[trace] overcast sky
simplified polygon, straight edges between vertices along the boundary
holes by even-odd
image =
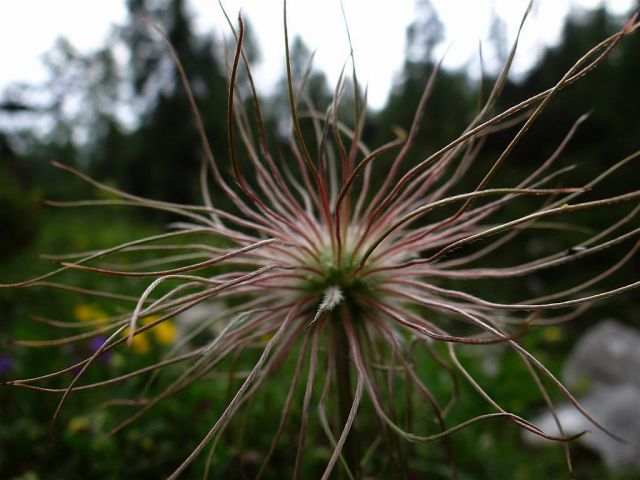
[[[0,91],[14,80],[32,82],[44,79],[46,71],[41,64],[41,55],[51,47],[58,36],[66,36],[79,51],[88,51],[103,44],[112,24],[124,21],[126,13],[124,0],[28,0],[10,1],[4,0],[0,12]],[[369,103],[376,108],[383,104],[404,59],[405,29],[415,14],[415,0],[343,0],[352,35],[359,77],[369,85]],[[441,46],[442,51],[450,44],[445,63],[451,67],[467,66],[477,69],[478,41],[486,42],[492,18],[495,14],[506,22],[509,41],[513,39],[528,0],[431,0],[445,27],[445,40]],[[289,0],[289,21],[290,37],[300,34],[311,49],[316,51],[316,63],[334,83],[349,52],[339,0]],[[524,70],[534,62],[542,45],[557,42],[564,17],[572,8],[592,8],[604,3],[615,14],[625,14],[631,8],[633,0],[536,0],[533,13],[525,28],[515,67],[516,72]],[[262,88],[268,89],[283,72],[282,0],[224,0],[227,10],[235,16],[241,7],[244,14],[251,22],[261,50],[263,62],[255,73]],[[216,0],[188,0],[199,31],[228,32]],[[491,52],[486,60],[491,63]]]

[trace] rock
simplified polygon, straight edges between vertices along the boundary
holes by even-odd
[[[640,332],[612,320],[607,320],[598,324],[588,331],[578,342],[568,359],[562,372],[562,379],[568,387],[577,387],[586,380],[592,389],[605,388],[610,385],[631,384],[640,385]]]
[[[626,441],[620,442],[596,427],[569,403],[559,405],[556,411],[564,430],[565,435],[569,436],[588,431],[579,441],[589,448],[599,453],[606,465],[614,472],[632,467],[640,467],[640,332],[609,319],[591,328],[578,342],[568,359],[561,375],[563,382],[570,388],[579,386],[586,390],[578,400],[595,419],[612,432]],[[551,413],[547,412],[531,421],[546,432],[555,435],[560,434]],[[551,442],[526,431],[524,436],[527,443],[539,445]]]

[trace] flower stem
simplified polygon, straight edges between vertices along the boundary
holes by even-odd
[[[336,321],[333,331],[336,350],[336,383],[338,394],[338,404],[339,426],[346,425],[353,401],[353,394],[351,386],[351,362],[349,352],[349,343],[345,329],[341,322]],[[356,429],[353,425],[344,445],[343,454],[349,469],[356,480],[362,478],[360,469],[359,452]],[[347,478],[347,475],[343,473],[343,478]],[[338,321],[338,316],[334,319]]]

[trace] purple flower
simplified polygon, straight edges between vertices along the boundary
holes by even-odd
[[[0,375],[1,375],[13,369],[14,367],[14,363],[11,357],[7,354],[0,354]]]
[[[91,352],[94,353],[105,343],[107,337],[101,336],[96,336],[90,340],[88,346]],[[98,358],[101,362],[105,363],[109,363],[111,356],[111,352],[107,351],[108,352],[102,352]]]

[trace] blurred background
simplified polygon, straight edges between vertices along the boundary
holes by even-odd
[[[18,281],[53,268],[37,255],[93,250],[162,231],[172,217],[152,211],[131,211],[123,208],[59,209],[44,205],[45,200],[109,199],[70,175],[52,167],[51,161],[61,162],[126,191],[156,199],[193,204],[201,203],[198,178],[202,151],[186,97],[164,43],[139,17],[151,18],[163,28],[181,60],[194,91],[215,156],[226,159],[227,57],[234,44],[222,17],[204,28],[197,2],[182,0],[128,0],[109,13],[98,10],[95,15],[113,15],[114,21],[91,46],[73,43],[63,30],[43,55],[36,74],[18,70],[13,78],[8,64],[34,61],[8,38],[2,42],[8,55],[0,82],[0,282]],[[363,137],[368,146],[380,145],[408,127],[426,80],[464,22],[474,26],[470,39],[457,40],[439,75],[411,161],[420,160],[463,132],[505,61],[526,3],[503,13],[496,1],[482,20],[469,9],[452,10],[437,1],[399,2],[384,31],[379,28],[380,17],[365,29],[367,13],[345,2],[347,17],[353,28],[356,68],[362,58],[364,80],[371,86],[372,105]],[[228,393],[226,386],[199,385],[151,410],[147,417],[114,437],[106,435],[124,407],[100,408],[109,398],[135,396],[145,384],[140,382],[73,395],[62,414],[54,443],[49,447],[48,427],[58,396],[4,387],[0,390],[0,478],[156,478],[167,474],[207,432]],[[559,167],[577,165],[563,184],[581,185],[638,148],[640,93],[640,35],[625,39],[597,70],[556,97],[494,183],[512,186],[554,151],[574,122],[584,113],[590,114],[559,161]],[[555,15],[544,17],[551,2],[543,2],[532,21],[497,109],[501,110],[550,87],[592,46],[621,28],[640,4],[629,1],[595,5],[557,3]],[[93,322],[119,311],[114,302],[51,289],[31,288],[19,290],[0,289],[0,379],[23,378],[60,368],[89,354],[94,346],[80,343],[53,348],[27,348],[9,343],[11,339],[53,338],[62,334],[36,318]],[[561,448],[527,444],[516,427],[489,421],[452,437],[462,479],[523,479],[558,478],[565,469]],[[257,70],[267,129],[273,143],[285,150],[288,108],[284,75],[279,2],[273,2],[274,17],[265,18],[256,6],[243,11],[247,27],[245,49]],[[640,298],[633,292],[592,307],[574,322],[531,330],[523,341],[553,372],[561,372],[580,339],[604,320],[615,320],[631,338],[640,324]],[[544,405],[515,356],[496,348],[478,363],[471,351],[462,357],[484,386],[504,401],[504,406],[533,419]],[[316,47],[319,55],[307,82],[308,93],[321,111],[330,104],[339,66],[347,60],[346,36],[337,36],[342,49],[331,58],[295,13],[291,14],[293,74],[301,77]],[[575,223],[584,227],[531,236],[493,259],[506,265],[568,247],[630,213],[636,205],[622,205],[575,216]],[[496,296],[494,284],[473,285],[471,292],[498,300],[512,300],[576,284],[607,269],[631,249],[629,243],[558,272],[545,272]],[[140,341],[131,351],[115,352],[88,373],[86,381],[98,381],[148,364],[181,334],[178,323]],[[247,440],[232,427],[228,444],[220,446],[212,478],[251,478],[251,466],[269,446],[269,435]],[[577,479],[633,479],[640,473],[631,461],[604,454],[602,448],[578,443],[572,446]],[[142,287],[109,278],[71,272],[62,280],[84,288],[137,295]],[[441,447],[422,449],[411,468],[419,478],[449,478]],[[593,199],[638,189],[640,174],[637,160],[604,182]],[[483,173],[515,132],[507,129],[488,139],[478,167]],[[609,281],[616,286],[637,279],[640,260],[637,254]],[[486,412],[485,408],[472,392],[463,398],[455,420]],[[451,383],[434,368],[433,391],[445,399]],[[257,408],[258,425],[275,425],[266,404]],[[326,460],[327,451],[319,447],[311,456],[309,471]],[[288,384],[270,386],[274,406],[285,396]],[[71,20],[91,32],[91,12],[75,17]],[[266,476],[278,479],[278,462],[289,461],[283,452]],[[475,187],[477,176],[461,180],[459,190]],[[23,35],[39,37],[29,22],[20,26]],[[381,40],[390,50],[367,43],[366,38]],[[3,22],[11,18],[11,7],[4,5]],[[269,32],[261,23],[275,31],[276,40],[267,40]],[[478,40],[482,40],[483,63],[479,62]],[[637,218],[632,218],[629,229],[640,226]],[[295,1],[292,11],[304,9]],[[228,13],[235,19],[235,3]],[[342,106],[348,115],[349,99]]]

